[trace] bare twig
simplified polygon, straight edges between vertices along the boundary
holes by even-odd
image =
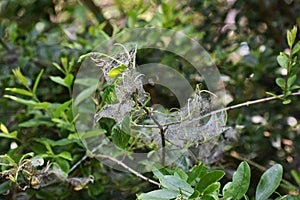
[[[283,94],[277,96],[273,96],[265,98],[249,101],[239,104],[227,107],[213,111],[197,118],[193,119],[194,120],[200,120],[206,118],[215,114],[221,113],[223,112],[232,110],[237,109],[243,107],[248,107],[248,106],[271,101],[281,99],[279,98],[283,98],[286,96]],[[161,125],[161,126],[165,128],[171,125],[183,123],[182,122],[184,120],[172,122]],[[136,127],[151,128],[160,128],[156,125],[135,125]],[[300,92],[294,92],[296,93],[292,93],[288,96],[300,96]]]
[[[114,162],[115,163],[121,166],[125,169],[127,170],[138,177],[146,181],[159,187],[160,187],[160,183],[157,182],[147,177],[146,177],[133,169],[132,168],[128,166],[124,163],[110,156],[99,154],[98,154],[93,157],[101,159],[107,159]]]
[[[160,123],[153,115],[151,111],[146,107],[141,104],[138,100],[136,100],[138,104],[147,114],[153,121],[156,125],[157,127],[155,128],[159,128],[160,132],[162,148],[162,156],[161,163],[163,167],[165,163],[165,152],[166,154],[165,149],[165,130],[166,130]]]

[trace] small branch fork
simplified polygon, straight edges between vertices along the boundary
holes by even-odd
[[[161,140],[162,148],[162,154],[161,157],[162,155],[161,163],[163,167],[165,163],[165,153],[166,155],[165,148],[165,135],[166,127],[162,126],[158,120],[154,117],[152,113],[147,107],[143,106],[140,102],[136,100],[136,101],[138,104],[147,114],[153,121],[156,125],[157,127],[160,131]]]

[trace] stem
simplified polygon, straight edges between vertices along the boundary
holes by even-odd
[[[289,58],[287,69],[287,74],[285,78],[285,82],[284,93],[284,98],[288,97],[287,96],[288,88],[288,80],[290,72],[290,68],[292,63],[292,47],[290,47]]]
[[[138,177],[146,181],[159,187],[160,187],[160,183],[157,182],[147,177],[146,177],[133,169],[128,166],[124,163],[110,156],[99,154],[94,156],[95,158],[106,159],[107,159],[116,163],[121,166],[125,169],[127,170]]]
[[[161,125],[159,121],[155,118],[149,109],[141,104],[141,103],[136,100],[139,106],[142,107],[142,108],[153,121],[156,125],[157,127],[155,128],[159,128],[160,132],[162,148],[162,156],[161,163],[163,167],[165,163],[165,152],[166,154],[165,149],[165,130],[166,130],[163,125]]]
[[[12,48],[5,43],[0,36],[0,43],[7,52],[11,52],[12,50]]]
[[[282,94],[281,95],[264,98],[255,100],[249,101],[239,104],[231,106],[217,110],[213,111],[202,116],[194,119],[192,120],[200,120],[210,116],[216,114],[227,111],[233,110],[239,108],[257,104],[271,101],[281,99],[279,98],[284,98],[285,96],[286,95]],[[178,124],[182,123],[182,121],[187,119],[183,119],[184,120],[178,121],[172,122],[161,125],[160,126],[160,127],[164,127],[164,129],[171,125]],[[137,127],[152,128],[159,128],[159,126],[155,125],[136,125]],[[300,92],[294,92],[296,93],[292,93],[288,96],[300,96]]]

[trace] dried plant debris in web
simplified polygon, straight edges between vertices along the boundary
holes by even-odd
[[[164,134],[167,145],[181,149],[188,149],[192,147],[197,149],[197,157],[204,158],[213,153],[217,143],[221,143],[219,135],[226,130],[225,123],[226,116],[225,112],[218,113],[209,115],[209,113],[216,109],[214,105],[217,100],[213,93],[201,91],[198,87],[193,96],[187,102],[185,106],[173,112],[164,112],[164,109],[155,109],[148,107],[152,115],[160,124],[165,130]],[[118,103],[106,105],[95,115],[95,121],[97,122],[103,118],[110,118],[115,120],[117,124],[121,124],[126,115],[130,115],[133,122],[135,117],[144,120],[138,120],[141,128],[135,128],[135,131],[141,133],[143,142],[155,141],[159,149],[162,144],[159,129],[151,118],[143,117],[139,116],[146,113],[141,111],[149,99],[149,94],[144,90],[142,81],[143,77],[136,69],[136,65],[135,60],[137,48],[134,48],[128,51],[123,47],[125,52],[120,53],[113,57],[105,58],[100,57],[96,54],[92,56],[92,60],[100,67],[103,72],[106,82],[110,85],[114,85],[115,89],[115,94],[118,100]],[[115,77],[111,77],[110,72],[121,65],[127,66]],[[152,127],[142,126],[146,124]]]

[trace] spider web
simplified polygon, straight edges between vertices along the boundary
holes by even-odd
[[[196,91],[193,97],[189,99],[185,106],[175,112],[167,113],[162,110],[151,110],[153,115],[161,125],[166,125],[165,138],[168,146],[179,149],[193,149],[198,159],[202,160],[206,160],[216,151],[215,147],[220,141],[220,134],[225,131],[225,113],[223,112],[217,114],[209,115],[204,118],[202,118],[215,109],[214,102],[215,98],[212,94]],[[95,115],[95,121],[97,122],[103,118],[110,118],[115,120],[117,124],[121,124],[123,119],[129,114],[134,119],[135,114],[139,112],[140,106],[146,103],[150,95],[143,89],[142,74],[138,73],[135,66],[135,62],[136,48],[129,51],[129,57],[126,52],[122,52],[113,57],[115,59],[128,66],[120,75],[117,80],[108,75],[111,70],[121,65],[114,60],[105,60],[94,55],[91,58],[101,69],[108,84],[111,85],[115,84],[115,93],[119,103],[106,105]],[[142,128],[135,128],[135,131],[144,135],[140,139],[146,143],[154,141],[160,149],[162,143],[158,128],[145,128],[142,124],[155,125],[154,121],[148,118],[140,123]]]

